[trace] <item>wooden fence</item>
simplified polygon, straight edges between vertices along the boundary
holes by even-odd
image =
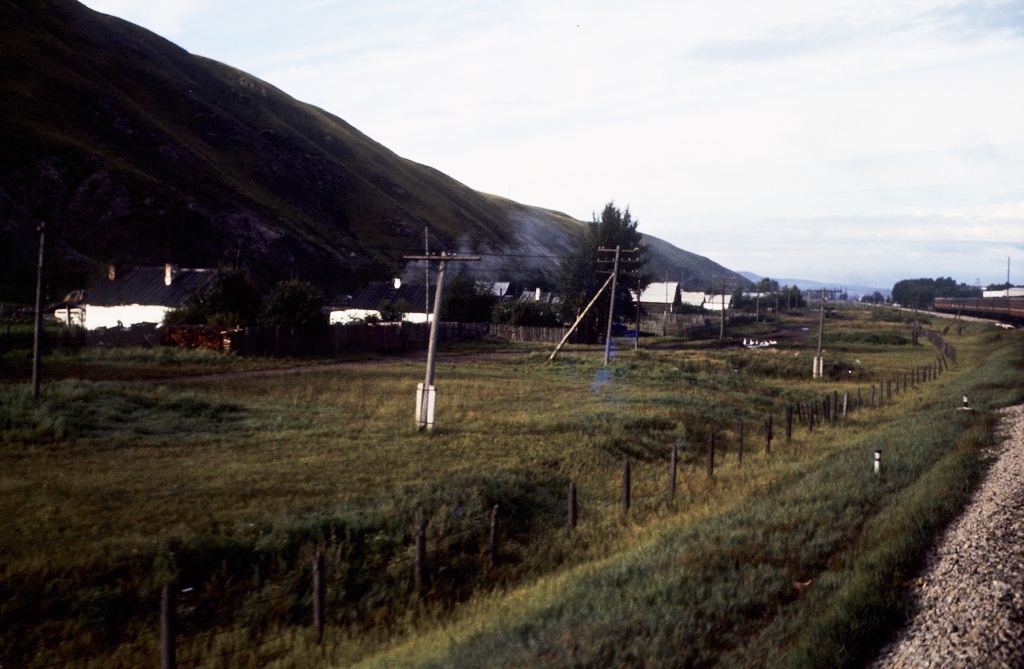
[[[497,324],[491,323],[489,329],[490,336],[518,342],[542,342],[558,344],[569,330],[565,327],[518,326],[503,324]],[[575,331],[570,338],[568,343],[579,343],[579,333]]]

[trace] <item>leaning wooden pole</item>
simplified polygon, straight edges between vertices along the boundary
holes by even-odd
[[[563,337],[549,357],[549,361],[553,360],[562,347],[572,334],[603,292],[613,280],[615,274],[612,274],[597,292],[593,298],[583,311],[569,330]]]

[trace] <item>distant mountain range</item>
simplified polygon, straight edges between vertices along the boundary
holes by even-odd
[[[877,291],[884,296],[890,296],[892,287],[886,288],[868,286],[830,283],[804,279],[781,278],[769,277],[781,286],[789,285],[798,287],[802,290],[812,290],[824,288],[837,288],[845,290],[851,298],[855,296],[872,295]],[[753,283],[759,282],[763,277],[749,271],[742,271],[737,273]]]
[[[25,299],[34,286],[37,220],[49,225],[48,277],[51,293],[86,284],[109,263],[151,265],[172,262],[186,267],[243,266],[265,287],[279,278],[298,276],[333,292],[349,292],[368,281],[401,274],[404,254],[422,253],[425,228],[430,232],[432,249],[487,254],[475,269],[492,279],[551,281],[558,264],[552,257],[566,254],[585,233],[585,225],[565,214],[478,192],[427,166],[404,159],[334,115],[295,100],[269,84],[229,66],[187,52],[159,36],[127,22],[92,11],[73,0],[0,0],[0,74],[5,92],[0,98],[0,299]],[[650,237],[650,270],[700,290],[719,274],[740,277],[716,263]]]

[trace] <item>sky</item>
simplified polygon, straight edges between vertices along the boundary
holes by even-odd
[[[611,200],[639,221],[639,229],[732,269],[774,278],[797,278],[889,288],[899,279],[947,276],[971,285],[1005,282],[1024,285],[1024,1],[863,0],[724,0],[720,2],[685,0],[373,0],[86,0],[85,5],[143,26],[189,50],[253,74],[292,96],[333,113],[402,156],[435,168],[475,189],[558,211],[587,222]]]

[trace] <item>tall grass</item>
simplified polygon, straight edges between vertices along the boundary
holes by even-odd
[[[413,389],[423,376],[419,363],[387,362],[324,372],[229,380],[208,378],[171,386],[70,381],[52,385],[38,406],[18,387],[1,387],[0,492],[0,621],[0,657],[31,666],[79,655],[83,666],[130,666],[152,657],[158,589],[170,574],[191,590],[182,653],[191,658],[231,651],[232,666],[346,664],[351,662],[512,666],[582,664],[768,664],[769,656],[813,667],[817,650],[835,658],[857,655],[834,631],[846,621],[897,620],[902,600],[873,604],[876,561],[886,584],[897,583],[961,497],[930,488],[978,476],[987,423],[965,426],[952,417],[961,392],[973,394],[980,412],[1021,398],[1014,336],[977,330],[960,340],[962,368],[876,412],[858,413],[843,425],[797,432],[789,445],[782,439],[782,407],[849,386],[811,381],[794,369],[777,373],[748,361],[763,352],[688,348],[677,351],[623,352],[605,369],[598,355],[580,347],[549,364],[544,353],[510,359],[439,363],[438,427],[433,434],[416,432],[412,418]],[[309,564],[315,546],[326,548],[330,623],[327,642],[318,650],[290,632],[309,620]],[[862,356],[852,335],[846,344],[870,379],[934,358],[931,347],[883,346],[867,340]],[[426,597],[411,598],[412,529],[425,522],[431,566]],[[503,559],[492,568],[484,558],[490,508],[502,509]],[[634,509],[625,521],[619,510],[619,474],[625,457],[634,464]],[[572,538],[564,531],[567,482],[579,485],[582,523]],[[677,499],[666,497],[667,462],[671,444],[683,447]],[[720,450],[714,482],[703,475],[703,448],[712,433]],[[760,424],[769,412],[777,419],[773,455],[764,455]],[[880,445],[887,455],[883,481],[870,476],[870,453]],[[908,523],[925,527],[904,546],[894,539]],[[738,422],[747,426],[743,467],[737,463]],[[810,358],[796,345],[774,356],[785,361]],[[253,650],[232,630],[240,625],[256,636]],[[263,642],[281,634],[293,647]],[[958,443],[966,429],[975,441]]]

